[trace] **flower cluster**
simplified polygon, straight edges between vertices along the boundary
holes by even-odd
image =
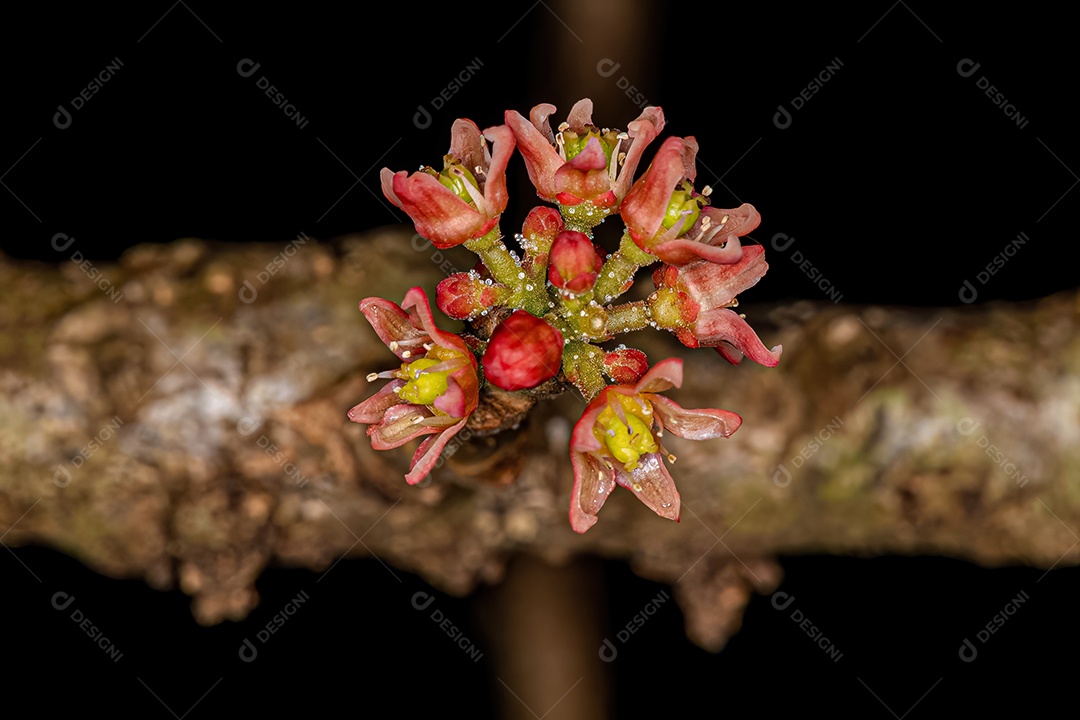
[[[697,143],[693,137],[669,137],[661,143],[647,169],[634,179],[645,152],[665,127],[662,109],[649,106],[622,131],[593,124],[591,100],[583,99],[553,133],[550,122],[555,106],[539,104],[526,117],[509,109],[502,124],[482,131],[471,120],[456,120],[442,170],[426,166],[416,173],[381,171],[382,190],[388,199],[411,217],[418,232],[440,249],[463,246],[480,256],[476,270],[447,277],[437,286],[436,304],[443,313],[467,324],[459,336],[436,327],[426,293],[411,288],[400,305],[378,297],[362,300],[360,310],[401,363],[398,368],[368,375],[368,381],[389,380],[377,393],[349,411],[349,419],[364,424],[375,450],[395,448],[423,436],[405,480],[414,485],[431,472],[446,444],[472,420],[483,402],[501,392],[541,397],[575,386],[588,403],[573,431],[569,445],[574,474],[569,514],[572,529],[585,533],[616,484],[627,488],[659,516],[679,520],[680,496],[665,464],[676,460],[661,444],[664,432],[695,440],[730,436],[743,422],[737,414],[719,409],[684,409],[660,393],[682,384],[682,360],[665,359],[650,367],[644,352],[624,345],[605,349],[618,335],[647,328],[669,330],[687,347],[712,347],[733,364],[745,357],[770,368],[778,363],[782,347],[767,348],[735,308],[738,294],[756,284],[767,270],[762,246],[739,241],[761,223],[756,209],[747,203],[730,210],[712,207],[709,186],[695,191]],[[516,238],[520,255],[505,244],[499,221],[508,204],[506,169],[517,148],[539,197],[555,206],[534,207]],[[593,241],[596,226],[617,214],[625,227],[618,249],[608,254]],[[641,268],[653,265],[654,292],[645,300],[617,303]]]

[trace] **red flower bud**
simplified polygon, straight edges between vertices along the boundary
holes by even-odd
[[[636,384],[649,369],[647,358],[643,351],[633,348],[621,348],[606,354],[603,361],[605,373],[618,384]]]
[[[592,288],[603,263],[603,259],[590,239],[581,232],[571,231],[563,231],[556,236],[550,254],[548,278],[555,287],[579,294],[587,291]]]
[[[485,281],[477,273],[456,273],[446,278],[437,285],[436,302],[439,309],[449,317],[462,320],[472,319],[483,311],[497,304],[503,286],[492,284],[490,280]]]
[[[493,333],[482,360],[482,364],[487,380],[497,387],[510,391],[532,388],[555,376],[560,371],[563,351],[563,338],[561,332],[542,319],[524,310],[517,310],[500,324]]]
[[[550,243],[558,233],[564,229],[564,224],[561,214],[554,208],[546,206],[539,206],[532,209],[527,216],[523,225],[523,233],[527,239],[536,242]]]

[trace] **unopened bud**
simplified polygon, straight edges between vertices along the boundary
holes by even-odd
[[[557,235],[551,247],[548,272],[548,279],[555,287],[578,294],[591,290],[604,261],[592,241],[584,233],[573,231],[563,231]]]
[[[637,383],[648,370],[648,362],[645,353],[635,348],[623,348],[607,353],[604,358],[604,372],[618,384],[630,384]]]
[[[440,310],[450,317],[462,320],[472,319],[483,311],[497,304],[499,292],[504,286],[487,284],[482,278],[470,273],[456,273],[446,278],[438,284],[436,292],[436,303]]]
[[[561,367],[563,348],[563,338],[561,332],[542,319],[524,310],[518,310],[504,320],[493,333],[481,362],[488,381],[500,388],[511,391],[535,387],[558,374]]]

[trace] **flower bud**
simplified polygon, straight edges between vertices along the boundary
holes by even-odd
[[[634,348],[621,348],[606,354],[603,361],[605,373],[615,382],[621,384],[635,384],[649,369],[646,353]]]
[[[571,231],[563,231],[557,235],[551,248],[548,271],[548,279],[557,288],[578,294],[588,291],[592,288],[603,263],[603,259],[590,239],[581,232]]]
[[[500,291],[504,286],[492,284],[490,280],[485,280],[475,273],[455,273],[446,278],[438,284],[436,292],[436,303],[440,310],[452,319],[469,320],[498,303]]]
[[[511,391],[535,387],[558,374],[561,367],[563,348],[563,338],[561,332],[542,319],[524,310],[517,310],[500,324],[493,333],[481,362],[488,381],[500,388]]]
[[[561,214],[554,208],[547,206],[539,206],[532,209],[528,214],[523,225],[523,233],[528,240],[535,242],[543,242],[548,245],[559,232],[564,229],[564,223]]]

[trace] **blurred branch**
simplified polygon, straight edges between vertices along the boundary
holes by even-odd
[[[55,266],[0,260],[0,516],[4,545],[42,544],[62,549],[107,575],[144,578],[155,587],[177,586],[195,598],[194,611],[202,623],[243,617],[257,601],[253,583],[269,562],[324,569],[343,555],[377,557],[458,595],[501,577],[507,558],[524,552],[558,564],[582,553],[628,560],[641,575],[673,584],[694,640],[716,649],[735,628],[750,591],[769,592],[780,579],[773,557],[796,553],[935,553],[992,565],[1024,563],[1047,568],[1076,563],[1080,555],[1080,497],[1074,487],[1080,460],[1080,343],[1077,294],[1057,295],[1032,304],[905,309],[798,302],[770,309],[743,303],[764,342],[786,347],[780,367],[729,366],[709,351],[687,352],[687,386],[672,396],[690,406],[718,406],[741,413],[745,425],[729,440],[669,443],[679,460],[672,470],[685,501],[681,524],[661,520],[620,489],[603,508],[598,525],[582,537],[570,532],[566,513],[572,475],[565,442],[582,404],[570,394],[540,405],[521,429],[461,445],[425,487],[408,487],[402,477],[414,448],[376,454],[345,411],[374,390],[364,376],[394,363],[356,308],[364,295],[400,298],[413,283],[432,288],[448,266],[471,267],[469,258],[417,247],[397,229],[324,245],[305,239],[264,246],[211,246],[195,241],[134,248],[116,266],[64,261]],[[678,350],[664,336],[642,345],[654,361]]]

